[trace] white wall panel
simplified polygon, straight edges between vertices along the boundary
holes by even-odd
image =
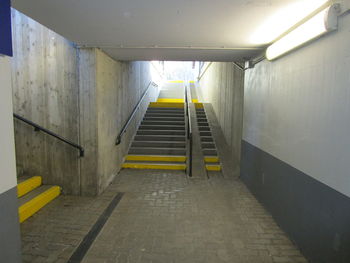
[[[273,62],[263,61],[252,69],[246,71],[245,80],[244,121],[243,139],[293,166],[298,169],[350,197],[350,55],[350,14],[339,18],[339,30],[331,33]]]

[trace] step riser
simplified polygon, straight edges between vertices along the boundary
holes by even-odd
[[[137,130],[137,135],[153,135],[151,136],[160,135],[164,135],[185,136],[185,131],[179,131],[181,130],[176,131],[172,130],[139,130],[138,132]]]
[[[184,118],[170,117],[158,117],[160,118],[152,117],[146,117],[142,120],[145,121],[160,122],[165,121],[169,122],[170,121],[180,122],[184,122]]]
[[[206,131],[201,131],[200,134],[200,136],[212,136],[211,132],[209,131],[210,132]]]
[[[132,147],[150,147],[163,148],[161,147],[168,148],[173,148],[171,147],[178,148],[185,148],[186,144],[187,143],[181,142],[157,142],[153,141],[149,142],[142,142],[134,141],[131,146]]]
[[[216,156],[217,155],[217,151],[212,149],[203,149],[202,151],[205,156],[207,155],[210,156]]]
[[[164,117],[169,118],[167,117],[172,118],[184,118],[184,114],[167,113],[146,113],[144,117],[146,118],[153,117],[162,118]]]
[[[202,143],[202,148],[213,149],[215,149],[216,148],[214,143]]]
[[[148,149],[142,148],[135,148],[131,147],[129,151],[129,154],[155,155],[186,155],[186,150],[184,149],[158,149],[146,148]]]
[[[186,140],[186,138],[185,137],[171,136],[148,136],[136,135],[134,139],[136,141],[181,141],[181,142]]]
[[[165,126],[149,125],[141,125],[139,128],[139,130],[185,130],[185,126]]]
[[[151,125],[162,126],[166,125],[167,126],[183,126],[186,124],[182,121],[143,121],[142,120],[141,125],[147,125],[145,126]]]
[[[162,170],[186,170],[186,165],[160,165],[144,164],[128,163],[124,163],[122,167],[126,169],[143,169]]]

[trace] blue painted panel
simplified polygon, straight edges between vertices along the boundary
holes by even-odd
[[[12,56],[12,43],[11,22],[11,0],[0,0],[0,54],[10,56]]]

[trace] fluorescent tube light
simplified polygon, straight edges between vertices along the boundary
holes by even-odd
[[[266,57],[269,61],[277,58],[282,55],[310,41],[326,33],[337,29],[337,15],[339,11],[339,5],[334,4],[314,16],[303,24],[299,26],[283,37],[268,47],[266,51]]]

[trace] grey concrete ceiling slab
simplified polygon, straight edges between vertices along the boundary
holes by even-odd
[[[252,35],[266,19],[288,5],[300,2],[323,1],[325,0],[186,0],[31,0],[12,0],[13,7],[79,45],[91,47],[99,47],[114,58],[122,60],[201,60],[224,61],[238,60],[256,55],[267,43],[255,43],[251,41]]]

